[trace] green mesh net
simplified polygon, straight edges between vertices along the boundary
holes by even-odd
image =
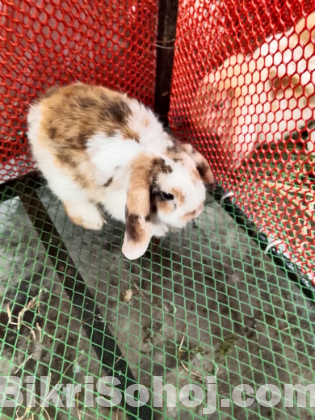
[[[122,257],[123,226],[110,220],[102,232],[93,233],[74,226],[67,218],[61,205],[51,194],[46,186],[32,180],[26,183],[14,182],[2,190],[2,203],[0,207],[1,297],[0,330],[0,373],[1,377],[14,376],[24,401],[18,407],[1,407],[1,419],[159,419],[207,419],[203,411],[207,406],[207,377],[215,377],[217,394],[216,410],[209,418],[220,419],[312,419],[313,412],[308,394],[305,408],[295,406],[286,408],[284,398],[273,407],[264,406],[255,399],[249,407],[240,407],[232,401],[233,388],[241,384],[250,384],[255,394],[262,385],[273,384],[283,392],[284,384],[307,386],[314,381],[314,305],[260,249],[223,209],[213,196],[208,196],[204,212],[196,222],[158,242],[152,243],[144,257],[133,263]],[[120,404],[104,407],[98,397],[105,397],[96,383],[106,375],[116,377],[122,383],[117,388],[124,396]],[[167,407],[165,392],[162,407],[153,406],[154,377],[162,377],[163,384],[174,385],[178,399],[173,407]],[[130,406],[122,388],[139,383],[148,390],[150,397],[148,403],[139,408]],[[199,385],[206,397],[195,407],[188,407],[179,400],[180,391],[188,384]],[[40,379],[51,390],[55,385],[60,407],[56,407],[50,393],[41,394]],[[2,383],[1,396],[10,399],[9,384]],[[28,407],[27,390],[32,397],[33,407]],[[72,386],[82,386],[74,392]],[[247,393],[244,399],[253,397]]]

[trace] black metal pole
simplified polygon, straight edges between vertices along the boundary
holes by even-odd
[[[158,33],[157,38],[157,58],[156,77],[155,100],[154,108],[161,121],[168,127],[168,115],[170,104],[170,99],[172,74],[174,55],[174,49],[176,34],[176,28],[178,8],[178,0],[159,0],[159,7]]]

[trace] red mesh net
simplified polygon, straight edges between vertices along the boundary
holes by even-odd
[[[0,5],[0,182],[16,176],[31,169],[33,165],[30,159],[25,135],[26,129],[26,115],[29,105],[41,92],[56,84],[66,84],[76,81],[100,84],[126,92],[153,107],[154,102],[157,19],[157,0],[96,1],[74,0],[3,0]]]
[[[315,7],[313,1],[284,0],[245,0],[241,2],[232,0],[180,0],[175,51],[170,118],[172,129],[183,140],[192,142],[201,151],[208,156],[217,178],[227,192],[233,193],[235,201],[267,236],[271,242],[278,240],[277,245],[284,254],[299,265],[314,279],[315,263],[313,258],[315,247],[314,229],[315,177],[315,94],[314,90],[315,74]]]
[[[310,272],[315,270],[314,254],[315,136],[314,94],[315,64],[314,44],[315,36],[314,0],[243,0],[180,0],[176,40],[170,119],[173,130],[180,137],[193,143],[208,156],[216,175],[226,190],[234,193],[234,198],[250,218],[273,240],[281,239],[280,249]],[[65,84],[76,81],[99,83],[126,92],[153,107],[155,80],[155,49],[157,26],[157,0],[127,0],[123,2],[70,0],[4,0],[0,4],[0,182],[16,176],[33,168],[27,147],[25,118],[29,104],[39,93],[56,84]]]

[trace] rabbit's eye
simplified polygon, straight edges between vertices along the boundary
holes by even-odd
[[[161,194],[162,199],[165,200],[173,200],[174,198],[174,196],[173,195],[162,191]]]

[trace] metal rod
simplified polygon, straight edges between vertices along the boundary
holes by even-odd
[[[178,0],[159,0],[159,18],[158,22],[157,49],[156,83],[155,92],[155,103],[154,108],[160,119],[168,127],[168,114],[170,106],[170,99],[174,54],[174,50],[176,34],[176,28],[178,8]]]

